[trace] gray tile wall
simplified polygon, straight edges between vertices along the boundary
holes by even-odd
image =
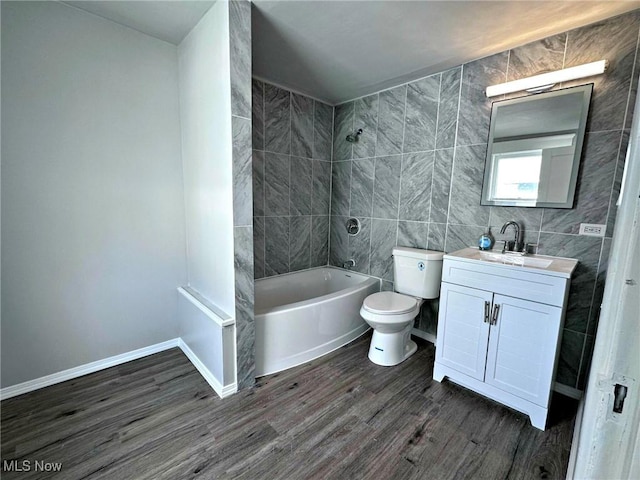
[[[328,264],[329,217],[331,182],[331,164],[333,121],[333,107],[312,99],[254,79],[252,83],[253,197],[254,249],[255,279]]]
[[[539,253],[579,258],[580,264],[573,279],[561,350],[557,382],[582,390],[593,347],[619,190],[637,84],[637,50],[640,16],[637,11],[551,37],[335,107],[334,123],[330,251],[330,264],[339,265],[349,257],[357,260],[356,270],[382,278],[386,289],[391,289],[393,280],[391,250],[396,245],[439,250],[448,252],[476,244],[478,237],[491,225],[494,235],[505,221],[515,220],[525,227],[525,241],[539,243]],[[485,86],[528,76],[549,69],[564,68],[605,58],[611,64],[606,74],[593,79],[595,86],[574,209],[537,209],[479,206],[492,101],[484,95]],[[426,302],[415,327],[435,334],[438,301]],[[577,235],[580,222],[608,224],[605,239]],[[363,231],[356,237],[348,237],[343,224],[349,215],[360,217]],[[356,128],[364,128],[358,144],[346,143],[345,136]]]
[[[235,309],[237,384],[239,390],[250,387],[254,384],[255,357],[254,350],[255,337],[254,318],[253,238],[252,199],[252,131],[251,114],[252,110],[251,97],[251,3],[245,0],[231,0],[229,4],[230,53],[231,73],[232,151],[233,202],[235,295],[236,301]]]

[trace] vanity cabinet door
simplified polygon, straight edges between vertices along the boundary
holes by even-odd
[[[562,314],[561,308],[495,294],[493,302],[495,307],[499,309],[495,321],[491,326],[488,349],[485,382],[505,391],[544,407],[547,408],[553,376],[553,370]]]
[[[436,349],[436,361],[481,381],[484,379],[485,364],[490,325],[485,314],[491,307],[493,294],[494,293],[442,282],[441,290]]]

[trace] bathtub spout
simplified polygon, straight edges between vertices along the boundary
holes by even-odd
[[[343,268],[348,269],[350,269],[356,266],[356,262],[354,259],[350,259],[343,263]]]

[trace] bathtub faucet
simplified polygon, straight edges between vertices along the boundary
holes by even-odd
[[[348,269],[352,268],[356,266],[356,262],[354,259],[350,259],[343,263],[343,268]]]

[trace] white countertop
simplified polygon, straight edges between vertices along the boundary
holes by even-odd
[[[498,250],[494,250],[482,251],[476,248],[467,248],[444,255],[444,260],[448,258],[458,260],[470,262],[480,262],[484,264],[511,269],[517,269],[542,274],[566,278],[570,278],[578,263],[578,260],[570,258],[528,254],[527,255],[509,254],[503,254]]]

